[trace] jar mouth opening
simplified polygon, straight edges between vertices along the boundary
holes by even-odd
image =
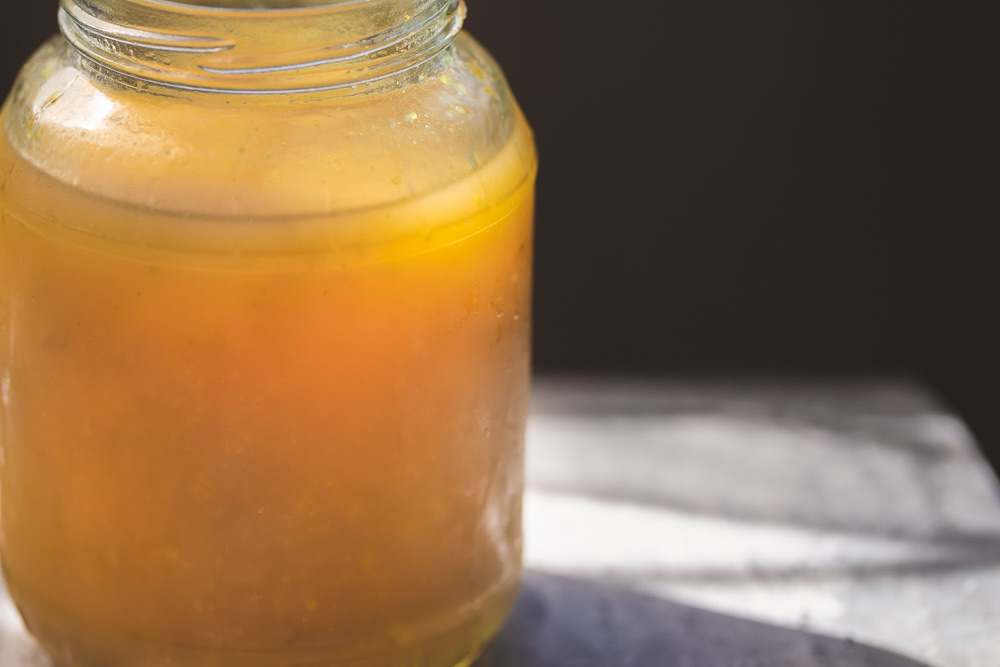
[[[254,13],[293,12],[297,10],[314,10],[333,9],[376,4],[383,0],[143,0],[146,4],[160,5],[182,9],[242,13]]]

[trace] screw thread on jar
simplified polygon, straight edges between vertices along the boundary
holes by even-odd
[[[232,0],[222,7],[200,0],[195,4],[155,0],[60,0],[59,25],[67,40],[88,65],[128,85],[156,84],[188,90],[256,94],[280,94],[365,87],[392,82],[420,70],[451,44],[463,25],[465,8],[463,0],[273,0],[255,3]]]

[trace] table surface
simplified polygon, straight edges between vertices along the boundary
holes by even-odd
[[[530,424],[525,519],[527,576],[524,596],[510,626],[483,659],[483,666],[570,665],[553,655],[567,656],[567,640],[592,657],[576,657],[572,665],[743,664],[798,665],[914,665],[906,658],[866,649],[867,644],[937,667],[996,667],[1000,659],[1000,490],[965,426],[922,387],[904,382],[601,381],[582,378],[537,381]],[[0,667],[46,666],[0,587]],[[614,628],[617,622],[626,632],[590,634],[588,623]]]
[[[904,382],[872,381],[810,382],[606,382],[565,380],[539,383],[530,429],[526,523],[527,567],[568,576],[615,582],[644,592],[720,612],[867,642],[942,667],[995,667],[1000,664],[1000,489],[964,424],[921,386]]]

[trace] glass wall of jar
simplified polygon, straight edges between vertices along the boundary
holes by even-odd
[[[458,0],[62,0],[60,34],[28,61],[2,111],[0,146],[0,369],[2,376],[0,463],[0,552],[9,589],[30,630],[61,665],[327,665],[452,667],[470,659],[501,624],[515,596],[520,570],[523,443],[528,396],[533,189],[536,161],[531,133],[496,63],[461,27],[465,9]]]

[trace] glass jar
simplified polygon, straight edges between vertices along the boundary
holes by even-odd
[[[61,33],[28,61],[2,111],[0,146],[0,362],[1,366],[0,549],[9,590],[31,631],[60,665],[464,666],[500,626],[515,596],[520,573],[523,446],[529,379],[530,288],[535,152],[531,133],[496,63],[461,27],[465,8],[455,0],[62,0]]]

